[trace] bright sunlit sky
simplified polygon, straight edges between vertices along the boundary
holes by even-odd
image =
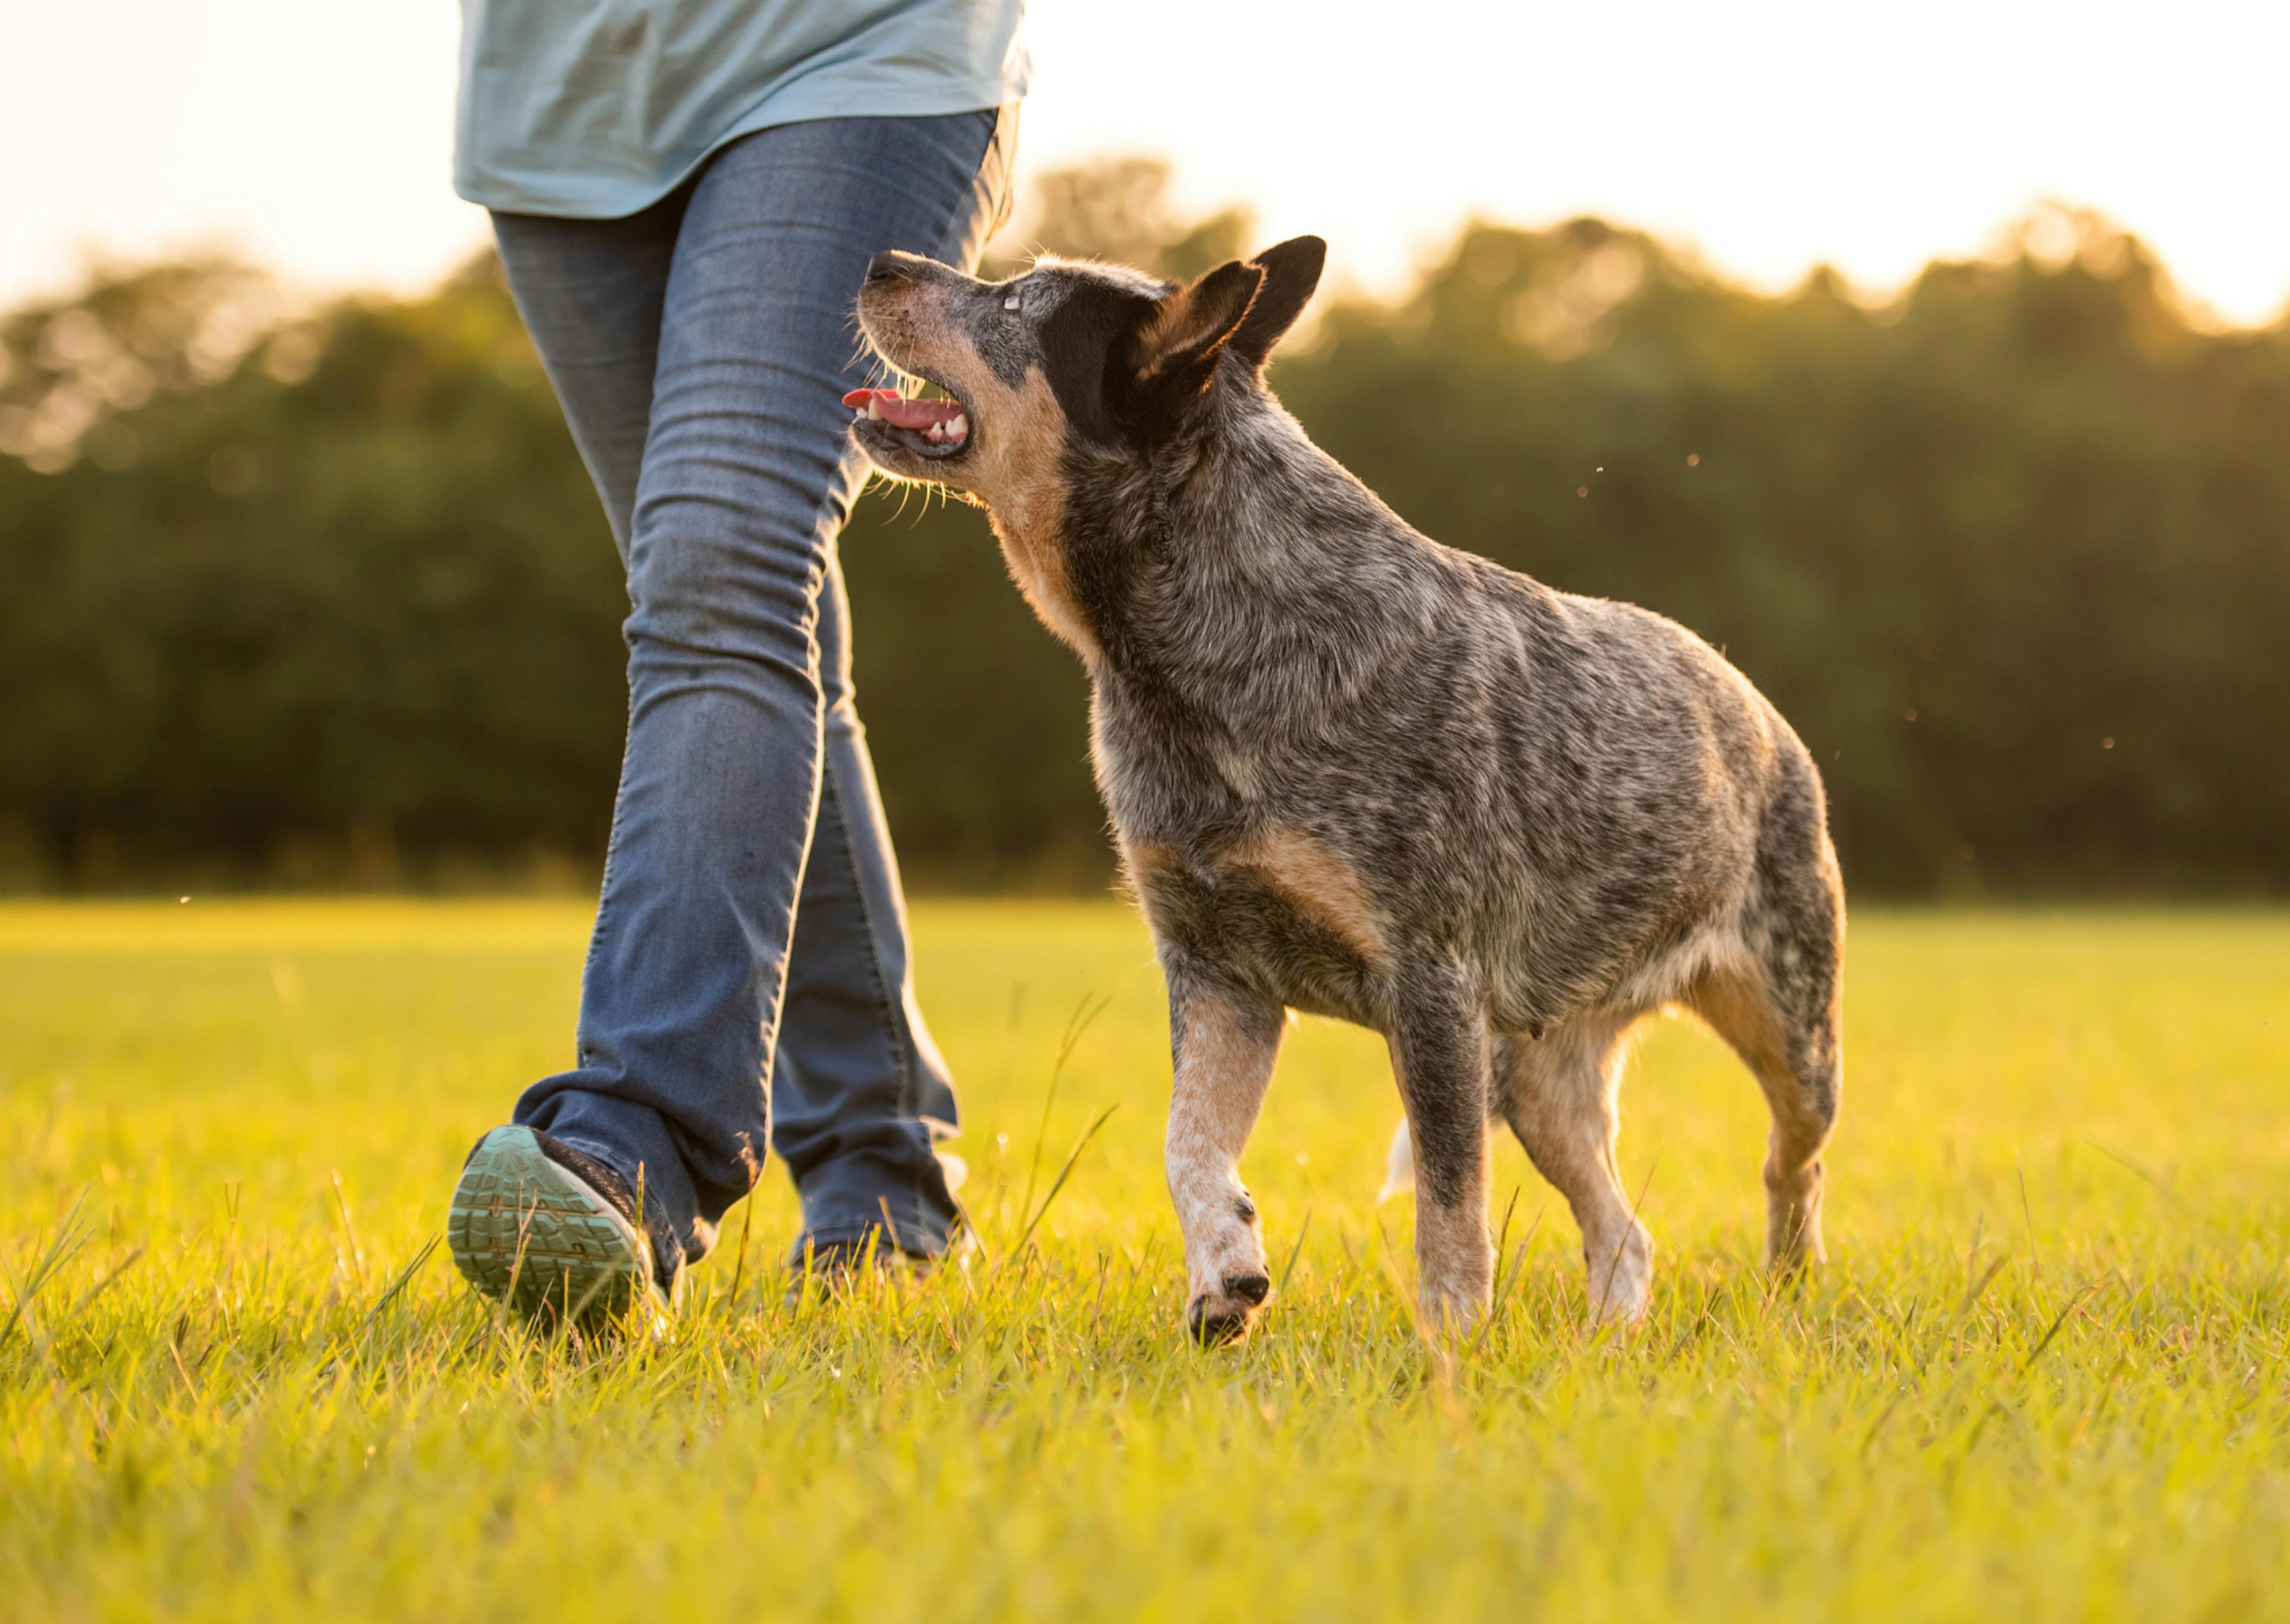
[[[1156,151],[1173,160],[1188,204],[1253,204],[1268,238],[1310,229],[1329,236],[1339,276],[1391,289],[1470,212],[1531,224],[1593,211],[1693,245],[1714,266],[1763,287],[1784,286],[1825,259],[1871,292],[1895,287],[1930,257],[1979,252],[2004,223],[2046,196],[2102,209],[2154,244],[2184,292],[2228,321],[2270,320],[2290,298],[2290,5],[2273,0],[2179,0],[2170,6],[2020,0],[1595,0],[1589,4],[1312,4],[1308,0],[1033,0],[1036,91],[1025,116],[1021,162],[1033,170],[1107,151]],[[91,247],[134,258],[196,245],[231,244],[309,288],[420,286],[483,241],[483,215],[451,195],[448,172],[458,12],[451,0],[77,0],[9,7],[0,36],[9,69],[0,124],[0,302],[68,284]]]

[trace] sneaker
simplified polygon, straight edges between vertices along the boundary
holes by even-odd
[[[657,1210],[641,1214],[636,1192],[617,1169],[544,1132],[518,1125],[488,1132],[472,1149],[453,1193],[447,1227],[448,1244],[458,1269],[478,1291],[521,1314],[594,1320],[617,1317],[640,1307],[656,1316],[672,1307],[681,1280],[683,1249]]]

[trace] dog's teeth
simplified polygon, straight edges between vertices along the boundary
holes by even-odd
[[[881,420],[881,414],[877,398],[870,396],[867,407],[867,415],[869,420]]]
[[[946,433],[948,439],[959,440],[966,437],[967,430],[966,416],[958,413],[946,423]]]

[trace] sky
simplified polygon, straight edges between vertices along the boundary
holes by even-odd
[[[1764,289],[1786,287],[1823,260],[1878,297],[1934,257],[1979,253],[2044,198],[2098,209],[2150,242],[2184,293],[2219,323],[2263,323],[2290,305],[2290,6],[2278,0],[2178,0],[2171,6],[2022,0],[1605,1],[1572,5],[1264,0],[1033,0],[1029,20],[1037,76],[1021,128],[1021,170],[1121,151],[1165,155],[1189,205],[1253,204],[1268,240],[1308,230],[1330,238],[1333,275],[1370,291],[1394,290],[1471,213],[1533,225],[1592,212],[1687,244],[1718,269]],[[203,246],[231,246],[309,290],[422,287],[484,242],[483,213],[452,197],[449,171],[458,11],[452,0],[77,0],[9,8],[0,42],[12,64],[0,130],[0,304],[69,285],[92,252],[133,259]]]

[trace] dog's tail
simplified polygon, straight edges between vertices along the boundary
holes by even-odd
[[[1377,1196],[1379,1205],[1398,1195],[1413,1195],[1415,1186],[1414,1165],[1411,1134],[1407,1122],[1404,1116],[1397,1125],[1389,1150],[1384,1183]]]

